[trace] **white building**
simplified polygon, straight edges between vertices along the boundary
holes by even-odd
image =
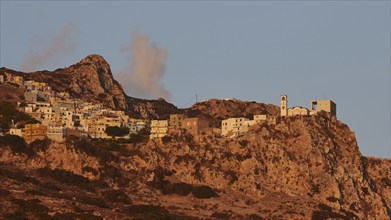
[[[168,120],[152,120],[151,123],[151,128],[150,137],[151,139],[156,138],[161,138],[167,135],[168,131],[168,129],[169,125]]]
[[[63,142],[66,134],[66,128],[61,125],[63,124],[57,123],[49,123],[48,126],[47,134],[48,138],[49,138],[57,142]]]
[[[287,95],[281,95],[280,100],[280,116],[283,117],[292,116],[305,115],[309,115],[310,113],[310,111],[306,108],[298,106],[292,107],[293,108],[288,108],[288,99]]]
[[[9,132],[11,135],[15,135],[18,136],[23,137],[23,134],[22,129],[14,128],[10,128]]]
[[[309,115],[309,110],[306,108],[298,106],[294,106],[296,107],[289,108],[288,111],[288,116],[292,116],[305,115]]]
[[[232,138],[233,137],[237,137],[242,135],[248,132],[248,127],[253,125],[257,122],[254,120],[250,120],[246,118],[242,117],[238,118],[230,118],[222,121],[222,130],[221,132],[222,136],[227,136]]]
[[[267,120],[267,115],[254,115],[254,119],[255,123],[260,123],[268,121]]]
[[[147,122],[143,121],[138,121],[136,122],[130,122],[125,124],[125,126],[129,128],[129,133],[131,134],[135,134],[139,132],[141,130],[147,126]]]

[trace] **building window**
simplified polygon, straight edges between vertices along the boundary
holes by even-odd
[[[312,110],[317,110],[317,102],[315,101],[313,102],[312,103],[312,108],[311,106]]]

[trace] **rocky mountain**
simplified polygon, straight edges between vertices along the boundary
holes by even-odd
[[[266,114],[275,116],[278,115],[278,107],[270,104],[264,104],[253,102],[248,102],[237,100],[225,100],[213,99],[206,101],[196,103],[191,107],[187,109],[179,109],[172,104],[167,102],[163,99],[153,100],[148,100],[136,98],[129,96],[123,91],[122,87],[114,78],[110,66],[102,56],[96,54],[87,56],[79,62],[66,68],[62,68],[51,71],[39,71],[28,73],[17,71],[3,67],[0,71],[23,76],[27,80],[33,80],[48,83],[56,92],[69,92],[72,97],[79,98],[88,101],[102,102],[107,107],[124,110],[133,117],[144,118],[154,118],[167,119],[171,113],[184,113],[189,116],[203,116],[207,118],[215,128],[220,126],[220,121],[226,118],[233,117],[246,117],[251,119],[254,114]],[[18,97],[22,94],[14,92],[12,95]]]
[[[109,141],[70,138],[64,144],[54,143],[47,140],[26,145],[23,141],[0,137],[0,175],[2,182],[0,189],[0,212],[2,217],[54,218],[121,219],[125,218],[136,219],[390,219],[391,171],[391,159],[364,158],[359,150],[354,133],[348,127],[333,116],[326,114],[315,116],[282,118],[276,125],[261,124],[253,127],[247,135],[236,139],[221,138],[210,136],[195,138],[186,133],[172,136],[171,140],[163,142],[146,140],[129,144],[121,144]]]
[[[391,159],[382,159],[361,156],[355,136],[349,127],[325,112],[318,115],[281,118],[274,124],[261,124],[253,126],[245,136],[235,139],[207,135],[194,137],[186,132],[172,136],[164,141],[150,140],[145,136],[126,142],[111,140],[98,140],[69,137],[65,143],[56,143],[47,139],[26,144],[23,139],[16,136],[0,136],[0,219],[182,219],[391,219]],[[233,117],[246,117],[251,119],[254,114],[279,115],[279,108],[275,105],[235,100],[223,100],[213,99],[195,104],[189,109],[179,109],[164,100],[143,100],[127,96],[118,82],[114,79],[108,63],[100,55],[89,55],[78,63],[62,69],[24,73],[5,68],[0,71],[21,75],[28,79],[49,83],[56,92],[68,92],[73,96],[88,101],[99,101],[110,107],[125,110],[130,116],[148,118],[167,118],[170,113],[184,113],[188,116],[202,116],[208,119],[213,127],[219,127],[222,119]],[[17,101],[24,92],[15,86],[3,83],[0,87],[1,101]]]
[[[72,97],[79,98],[88,101],[102,102],[106,106],[112,108],[124,110],[130,115],[134,117],[147,118],[167,118],[170,112],[178,112],[177,108],[163,99],[155,100],[147,100],[130,97],[125,94],[121,86],[113,77],[110,66],[102,56],[94,54],[84,58],[79,62],[66,68],[61,69],[57,69],[53,71],[41,71],[26,73],[9,69],[4,67],[0,69],[1,72],[7,72],[23,76],[27,80],[33,80],[48,83],[56,92],[69,92]]]

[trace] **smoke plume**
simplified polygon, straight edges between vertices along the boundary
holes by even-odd
[[[73,52],[75,48],[75,44],[72,38],[72,35],[74,31],[74,27],[72,24],[68,23],[57,33],[49,40],[45,40],[41,37],[35,36],[31,46],[28,54],[25,58],[22,64],[21,69],[24,71],[34,71],[46,64],[50,62],[52,63],[59,60],[63,56]],[[38,43],[44,45],[43,48],[37,48]]]
[[[132,96],[146,98],[164,98],[169,101],[171,92],[167,91],[161,81],[165,73],[166,68],[165,63],[167,59],[167,50],[160,47],[154,43],[150,44],[148,36],[139,34],[134,32],[131,37],[131,45],[122,48],[123,51],[128,54],[129,61],[125,71],[122,71],[118,76],[120,82],[128,94]]]

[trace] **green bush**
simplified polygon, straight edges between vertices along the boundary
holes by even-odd
[[[124,127],[112,126],[108,126],[105,131],[106,134],[110,136],[114,139],[114,137],[119,137],[124,136],[128,134],[129,134],[129,128]]]
[[[166,144],[171,141],[171,137],[169,136],[166,136],[162,137],[162,140],[163,144]]]
[[[249,140],[241,140],[240,139],[239,144],[243,147],[247,146],[249,142],[247,141]]]
[[[25,122],[22,124],[24,124],[28,123],[23,121],[28,121],[29,123],[34,122],[34,123],[38,122],[29,115],[22,112],[17,111],[16,108],[13,103],[9,102],[0,102],[0,128],[7,129],[11,126],[12,122],[14,119],[14,123],[23,122]]]
[[[218,195],[211,187],[207,186],[194,186],[192,190],[192,194],[197,198],[202,199],[206,199],[214,197],[217,197]]]
[[[29,145],[31,149],[35,152],[40,151],[46,151],[49,147],[52,142],[50,139],[46,138],[42,140],[39,139],[35,140]]]
[[[145,136],[143,136],[139,134],[130,134],[129,137],[129,142],[132,143],[140,143],[144,141],[146,139]]]
[[[34,155],[35,154],[33,150],[27,147],[27,145],[24,139],[20,137],[15,135],[10,135],[8,134],[4,136],[0,136],[0,147],[4,147],[6,146],[10,147],[11,151],[12,151],[15,153],[19,153],[26,154],[30,156]]]
[[[172,186],[172,192],[175,194],[182,196],[187,196],[191,191],[192,193],[193,186],[189,184],[185,183],[181,183],[183,182],[179,183],[174,183]]]
[[[106,162],[110,161],[114,161],[116,159],[111,153],[108,149],[116,149],[117,146],[109,146],[109,142],[107,142],[99,140],[83,139],[84,138],[80,139],[79,138],[74,136],[71,136],[67,137],[66,142],[65,142],[67,146],[74,146],[76,150],[78,150],[87,154],[88,155],[100,158],[101,160]]]

